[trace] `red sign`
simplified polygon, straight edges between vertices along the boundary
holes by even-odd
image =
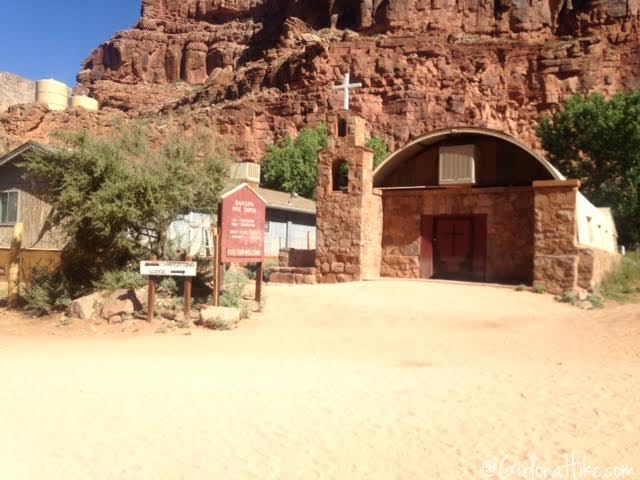
[[[221,263],[258,263],[264,261],[264,247],[266,208],[266,203],[259,195],[246,184],[242,184],[222,196],[221,217],[221,246],[222,250]]]

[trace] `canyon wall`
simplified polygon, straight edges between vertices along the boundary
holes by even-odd
[[[347,71],[365,86],[354,94],[352,108],[367,120],[371,130],[386,137],[394,148],[421,134],[444,126],[469,125],[501,129],[536,147],[535,126],[543,114],[552,113],[570,94],[598,92],[609,94],[639,87],[640,64],[638,34],[640,0],[529,0],[303,0],[143,0],[141,19],[133,29],[121,32],[92,52],[78,76],[79,88],[98,98],[102,105],[127,112],[128,117],[143,117],[155,122],[177,124],[186,129],[197,126],[213,129],[223,136],[238,159],[258,161],[269,144],[286,135],[294,134],[303,126],[326,120],[328,115],[342,107],[342,97],[331,89]],[[16,135],[39,137],[55,125],[72,123],[48,113],[36,129],[22,131],[11,119],[11,111],[1,122]]]

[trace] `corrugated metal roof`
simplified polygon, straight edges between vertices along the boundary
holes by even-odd
[[[293,196],[289,193],[281,192],[261,187],[258,187],[257,193],[266,200],[270,208],[295,211],[300,211],[315,214],[316,212],[316,202],[306,198],[298,196]]]
[[[290,193],[282,192],[262,187],[258,187],[256,193],[266,201],[268,208],[282,210],[297,211],[316,215],[316,201],[299,196],[292,196]],[[243,182],[231,180],[224,189],[224,194],[235,188]]]

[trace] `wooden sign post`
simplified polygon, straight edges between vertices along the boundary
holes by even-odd
[[[149,261],[144,261],[140,263],[140,273],[145,276],[149,276],[147,315],[147,321],[151,322],[154,317],[155,302],[157,286],[157,282],[155,277],[160,276],[184,277],[184,308],[185,320],[190,317],[191,310],[192,288],[192,278],[197,275],[197,263],[190,259],[187,261],[158,261],[154,255]]]
[[[264,259],[264,247],[266,212],[266,201],[244,182],[232,190],[223,195],[218,217],[219,227],[218,246],[217,253],[218,273],[216,277],[216,293],[214,297],[217,306],[219,306],[219,296],[224,280],[224,265],[228,263],[254,263],[258,265],[256,277],[256,301],[261,302],[262,280],[262,271]]]

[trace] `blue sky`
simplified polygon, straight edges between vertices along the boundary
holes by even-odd
[[[141,0],[0,0],[0,70],[14,73],[35,80],[46,78],[55,78],[72,86],[75,85],[75,77],[81,68],[81,63],[95,47],[111,38],[115,32],[132,27],[140,16]]]

